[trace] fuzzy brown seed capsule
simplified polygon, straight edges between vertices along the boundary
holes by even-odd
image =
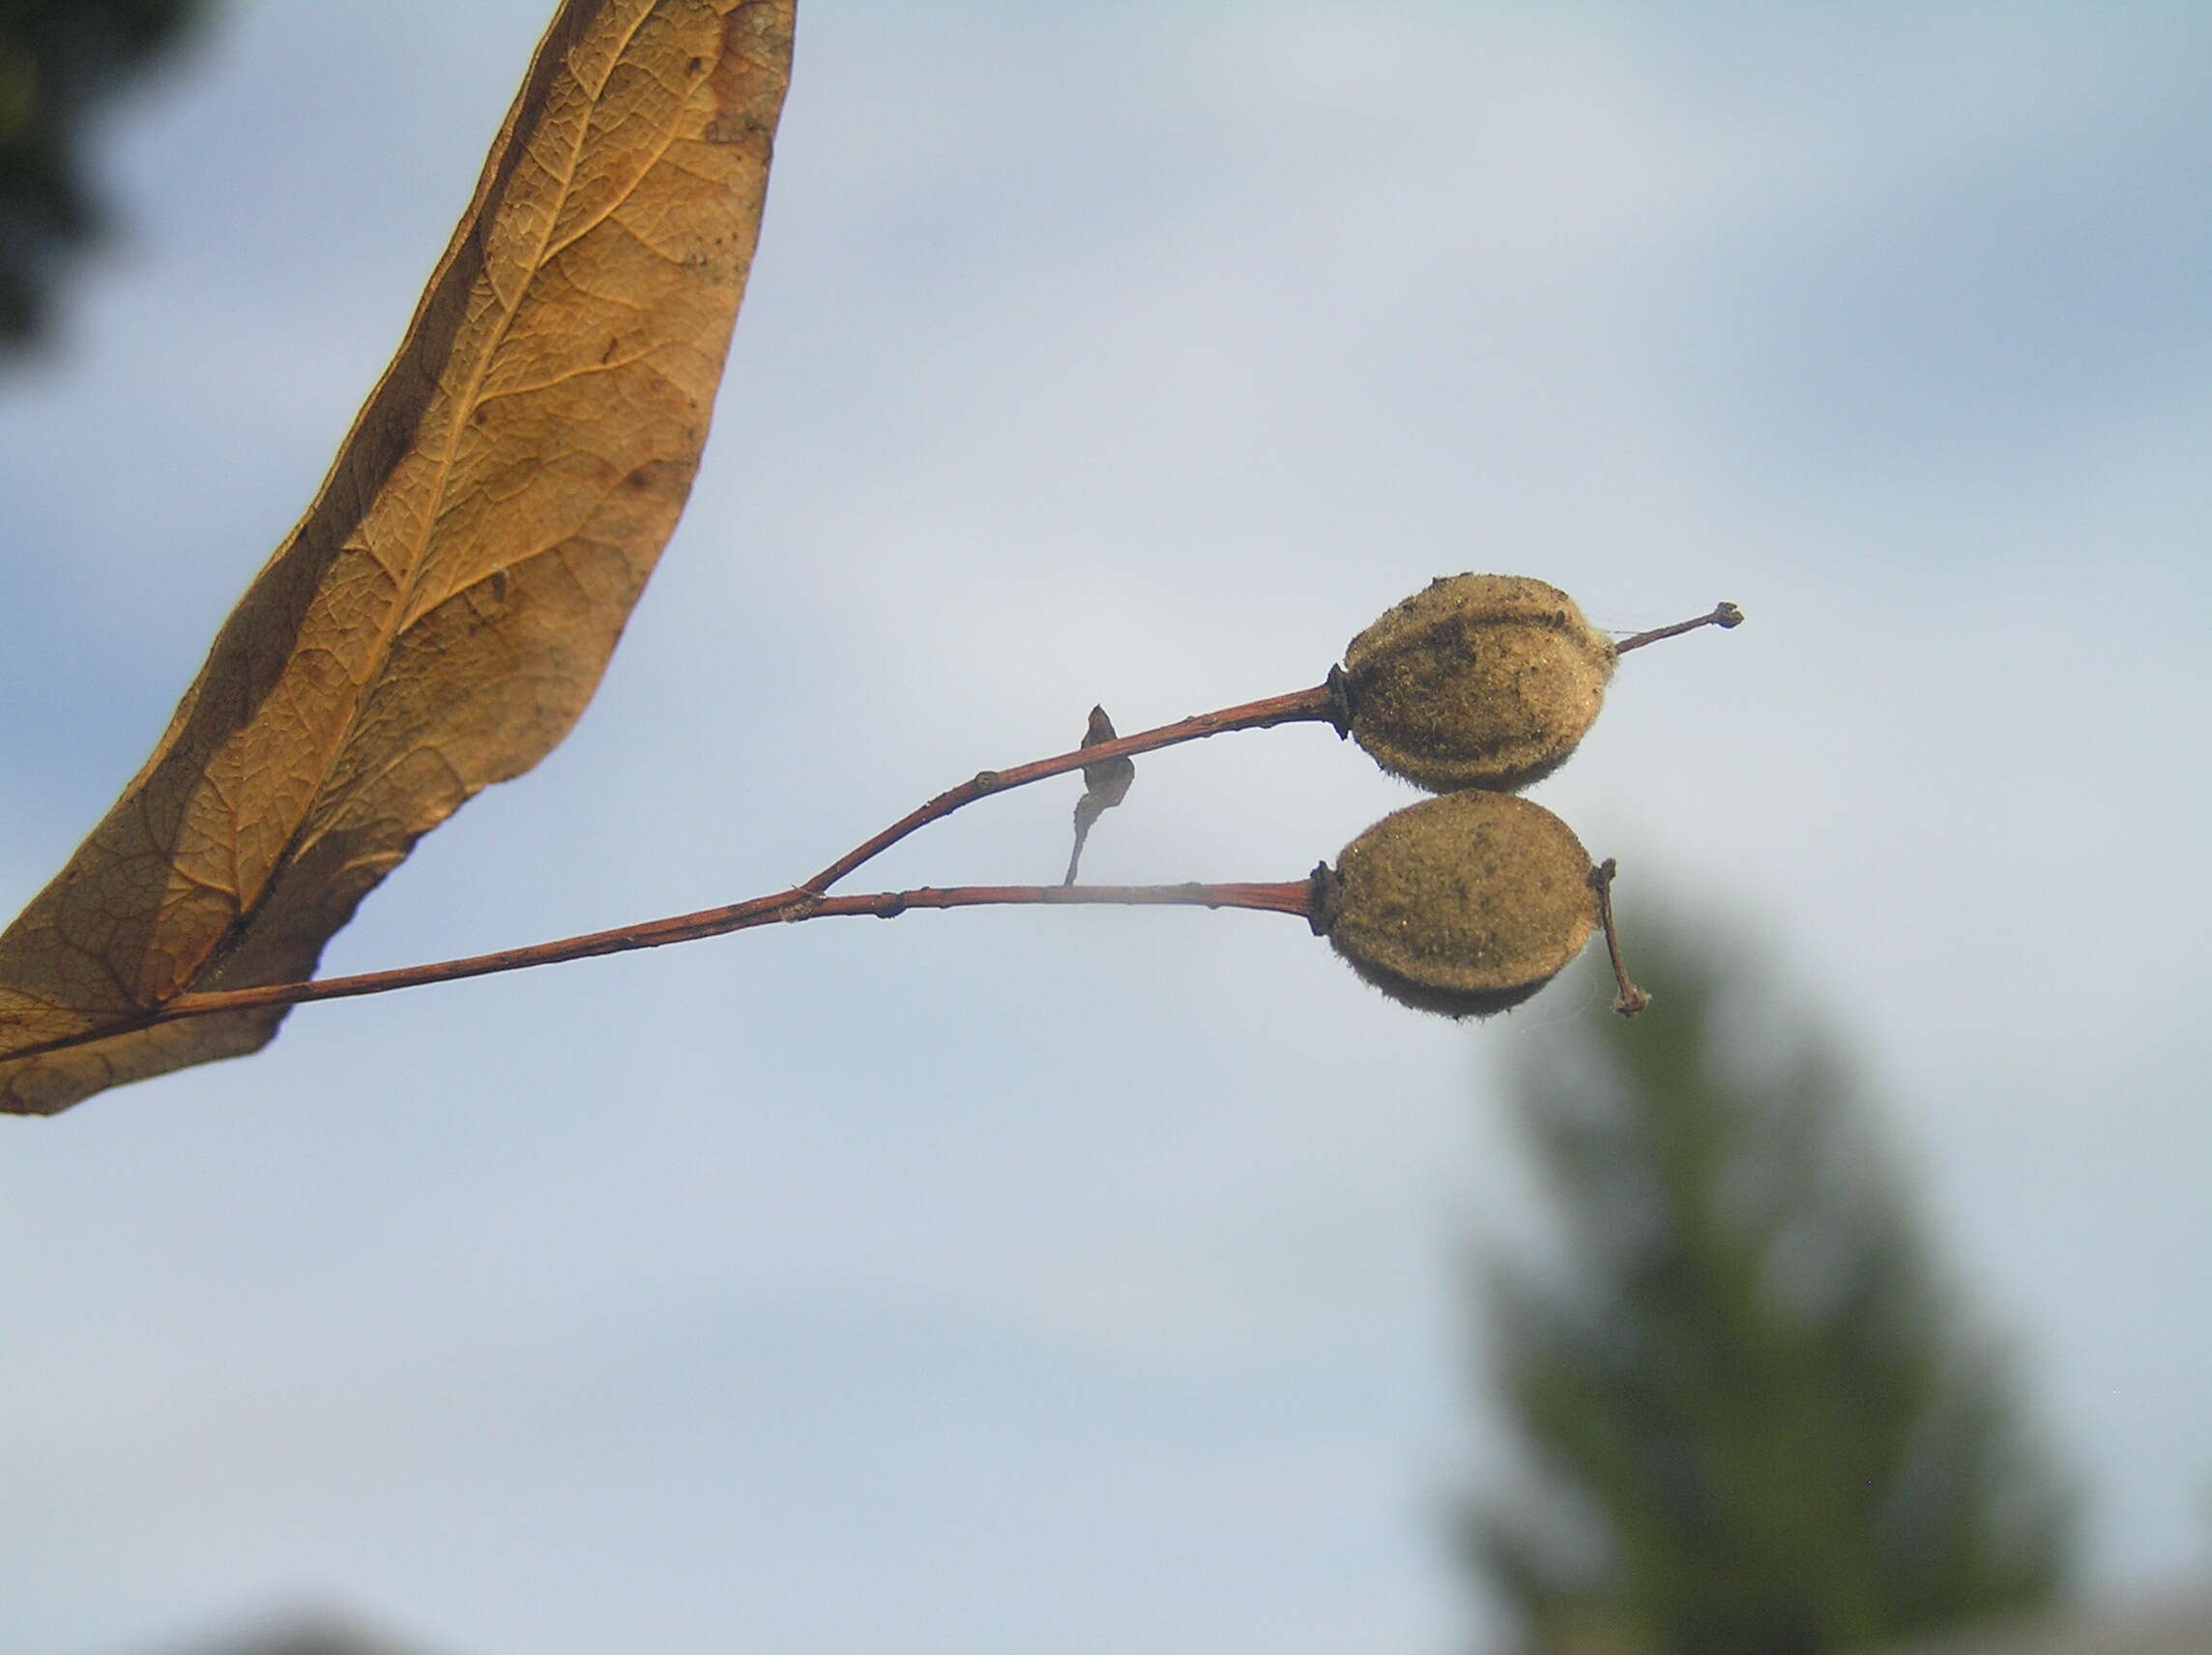
[[[1616,659],[1613,644],[1589,624],[1570,596],[1546,583],[1526,577],[1466,574],[1439,579],[1423,592],[1398,604],[1353,639],[1346,653],[1352,735],[1382,767],[1431,792],[1444,793],[1470,788],[1516,791],[1559,767],[1597,717]]]
[[[1549,810],[1509,795],[1472,790],[1445,795],[1392,814],[1347,846],[1334,872],[1317,877],[1316,926],[1361,976],[1402,1003],[1457,1017],[1486,1015],[1506,1009],[1531,996],[1578,956],[1600,921],[1589,858],[1571,829]]]

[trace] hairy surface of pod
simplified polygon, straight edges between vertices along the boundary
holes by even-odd
[[[1445,795],[1392,814],[1347,846],[1318,903],[1317,925],[1358,974],[1402,1003],[1453,1016],[1480,1016],[1503,1010],[1530,997],[1579,954],[1599,922],[1590,860],[1571,829],[1548,809],[1505,794],[1471,791]]]
[[[1533,578],[1479,574],[1440,578],[1423,592],[1398,604],[1352,640],[1346,655],[1353,736],[1382,768],[1433,793],[1474,788],[1515,791],[1558,768],[1595,720],[1616,660],[1612,643],[1592,627],[1567,594]]]

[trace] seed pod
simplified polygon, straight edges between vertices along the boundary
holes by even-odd
[[[1600,920],[1590,860],[1570,828],[1545,808],[1508,795],[1470,790],[1446,795],[1393,813],[1346,847],[1335,871],[1318,870],[1315,925],[1361,976],[1402,1003],[1457,1017],[1490,1015],[1527,1000],[1577,957]]]
[[[1353,639],[1345,653],[1352,735],[1382,768],[1433,793],[1471,788],[1517,791],[1563,764],[1598,714],[1616,659],[1613,645],[1589,624],[1570,596],[1546,583],[1526,577],[1467,574],[1442,578],[1393,608]]]

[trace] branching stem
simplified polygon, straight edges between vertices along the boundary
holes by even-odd
[[[911,909],[1041,904],[1171,905],[1241,908],[1313,917],[1314,882],[1129,886],[1038,886],[933,887],[845,896],[830,896],[830,887],[893,844],[977,799],[1044,779],[1219,734],[1298,722],[1327,722],[1347,736],[1352,718],[1348,682],[1340,667],[1319,685],[1190,717],[1131,736],[1077,748],[1004,770],[986,770],[935,797],[828,865],[801,886],[723,906],[497,952],[348,976],[182,994],[128,1023],[111,1023],[12,1054],[15,1058],[90,1043],[121,1031],[194,1017],[362,996],[700,940],[778,922],[854,914],[892,917]],[[1731,628],[1743,619],[1733,604],[1724,603],[1704,617],[1631,637],[1615,645],[1618,653],[1707,624]],[[1621,1011],[1640,1009],[1645,999],[1629,984],[1610,924],[1609,863],[1593,877],[1622,994]]]
[[[118,1032],[198,1016],[369,995],[709,938],[776,922],[841,915],[893,916],[910,909],[1028,904],[1188,905],[1245,908],[1308,915],[1312,882],[1146,886],[946,886],[832,898],[830,886],[909,834],[982,798],[1094,765],[1219,734],[1303,721],[1329,722],[1344,734],[1350,725],[1341,672],[1332,671],[1327,681],[1309,689],[1246,703],[1002,770],[986,770],[934,798],[841,857],[801,886],[727,905],[496,952],[341,977],[180,994],[146,1013],[10,1053],[19,1058],[92,1043]]]
[[[724,906],[493,953],[317,981],[183,994],[166,1002],[148,1022],[371,994],[710,938],[774,922],[841,915],[895,915],[909,909],[1035,903],[1191,905],[1253,908],[1306,915],[1310,900],[1310,881],[1277,885],[1181,885],[1162,886],[971,886],[831,897],[829,888],[863,864],[921,828],[985,797],[1098,764],[1224,733],[1305,721],[1346,723],[1340,675],[1311,688],[1246,703],[1001,770],[986,770],[937,796],[839,857],[801,886]]]

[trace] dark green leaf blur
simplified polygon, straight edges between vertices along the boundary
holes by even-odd
[[[203,0],[0,0],[0,353],[15,353],[46,331],[73,260],[107,224],[90,141],[104,106],[172,50],[205,8]]]
[[[1494,1249],[1482,1262],[1483,1327],[1498,1403],[1523,1451],[1524,1479],[1483,1491],[1467,1516],[1468,1557],[1520,1622],[1528,1650],[1585,1655],[1813,1655],[1926,1633],[2045,1603],[2068,1576],[2074,1501],[2026,1424],[2010,1365],[1937,1259],[1850,1068],[1823,1037],[1751,996],[1755,968],[1648,925],[1637,926],[1630,961],[1655,1005],[1632,1024],[1612,1015],[1610,984],[1545,1038],[1515,1075],[1516,1113],[1548,1185],[1558,1250],[1544,1265]]]

